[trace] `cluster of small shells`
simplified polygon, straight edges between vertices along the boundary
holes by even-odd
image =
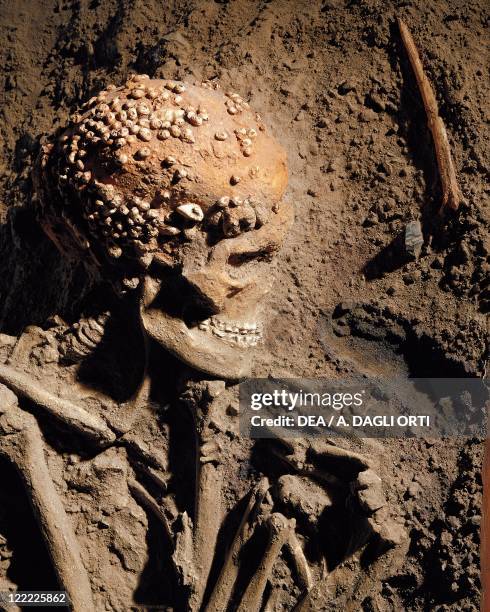
[[[240,128],[235,130],[235,134],[237,139],[239,143],[242,154],[246,157],[250,157],[253,152],[253,145],[255,140],[257,136],[257,131],[253,128]]]
[[[157,211],[151,208],[151,203],[135,195],[123,196],[117,193],[113,185],[99,181],[93,173],[87,160],[88,152],[99,145],[108,149],[104,154],[107,162],[122,168],[129,160],[123,147],[130,144],[134,160],[142,161],[151,155],[151,149],[145,145],[155,138],[162,140],[177,138],[186,143],[195,143],[194,130],[208,120],[206,109],[183,105],[182,95],[185,91],[185,84],[173,81],[165,81],[158,89],[144,83],[147,75],[136,75],[123,87],[111,86],[83,105],[81,111],[71,118],[72,130],[60,137],[61,155],[58,160],[57,176],[58,186],[65,203],[73,201],[68,190],[73,189],[79,192],[83,217],[86,221],[91,235],[106,246],[107,253],[114,258],[121,257],[126,247],[131,247],[137,254],[142,255],[151,249],[149,245],[160,235],[174,235],[179,232],[170,230],[163,224]],[[174,181],[183,180],[187,175],[185,168],[180,168],[171,155],[163,161],[173,174]],[[117,92],[129,88],[126,99],[122,100],[117,96]],[[86,239],[80,239],[86,249],[90,246]],[[161,199],[170,198],[170,193],[164,192]],[[65,211],[65,221],[69,221],[70,215]]]
[[[144,75],[134,75],[121,88],[111,85],[83,105],[80,111],[73,115],[68,129],[58,139],[58,152],[52,174],[64,206],[60,213],[83,249],[90,249],[93,241],[113,260],[125,256],[148,261],[147,254],[158,249],[158,241],[169,241],[177,236],[190,239],[197,227],[220,232],[223,237],[233,237],[262,225],[267,221],[268,209],[252,199],[222,197],[205,214],[199,204],[191,201],[181,204],[162,217],[160,208],[172,199],[170,191],[160,191],[155,200],[132,193],[125,193],[108,182],[112,174],[124,168],[125,164],[143,162],[142,173],[146,172],[144,161],[151,156],[156,140],[179,139],[182,143],[195,143],[195,130],[209,119],[206,109],[202,107],[194,108],[186,103],[183,95],[186,90],[184,83],[169,80],[156,83]],[[241,128],[234,131],[242,153],[246,157],[252,155],[257,132],[254,128]],[[169,173],[172,185],[187,178],[187,171],[173,155],[166,155],[161,164]],[[250,107],[238,94],[227,91],[224,102],[229,115],[235,115]],[[213,133],[216,140],[226,140],[231,135],[222,129]],[[83,232],[77,220],[76,202],[86,228]],[[240,180],[240,176],[232,175],[229,184],[236,185]],[[257,115],[258,130],[264,130],[263,125]]]
[[[217,201],[210,211],[206,219],[206,224],[208,228],[214,227],[220,229],[225,237],[229,238],[234,237],[241,233],[263,226],[268,220],[268,209],[251,197],[243,199],[238,197],[231,198],[224,196]]]
[[[249,104],[241,98],[239,94],[229,91],[225,93],[226,99],[225,103],[227,111],[230,115],[235,115],[240,113],[244,110],[249,108]]]

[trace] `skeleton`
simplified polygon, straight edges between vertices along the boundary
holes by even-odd
[[[284,478],[279,488],[263,476],[246,497],[244,512],[214,579],[210,580],[219,535],[227,510],[223,502],[226,435],[222,421],[227,405],[236,401],[235,381],[250,373],[254,347],[261,342],[265,314],[264,299],[271,286],[270,260],[285,238],[292,216],[291,206],[283,199],[287,178],[285,152],[268,134],[261,120],[237,94],[223,93],[209,84],[199,87],[171,81],[154,81],[141,74],[133,77],[122,87],[108,87],[73,116],[69,127],[43,146],[34,176],[42,227],[67,257],[82,257],[92,275],[109,281],[119,296],[138,311],[145,366],[141,383],[114,419],[83,407],[84,395],[69,400],[43,387],[42,382],[20,371],[16,350],[21,355],[22,337],[14,345],[5,363],[0,365],[0,381],[9,400],[0,406],[0,451],[19,469],[31,497],[61,585],[68,591],[75,610],[94,610],[89,582],[72,529],[43,458],[43,438],[34,417],[18,407],[16,397],[26,400],[84,438],[99,451],[118,443],[138,455],[137,468],[163,492],[168,490],[167,463],[138,444],[135,425],[150,406],[151,347],[158,344],[190,368],[182,371],[180,400],[189,408],[195,428],[196,464],[195,507],[181,512],[169,495],[155,496],[134,476],[127,483],[134,498],[162,524],[177,582],[185,595],[186,609],[216,612],[230,608],[246,611],[277,609],[279,592],[267,593],[267,585],[283,552],[290,559],[299,590],[297,610],[312,609],[316,583],[329,580],[325,561],[313,568],[307,559],[294,515],[297,505]],[[351,541],[343,556],[351,555],[374,535],[385,548],[395,547],[403,541],[403,533],[397,541],[383,532],[389,519],[379,479],[363,455],[326,443],[320,448],[306,442],[279,441],[270,445],[269,454],[298,483],[316,482],[317,486],[334,490],[367,525]],[[72,327],[57,325],[61,362],[84,363],[105,341],[109,312],[87,317]],[[253,575],[243,583],[243,550],[261,541]],[[339,477],[321,465],[328,459],[344,466],[347,476]]]

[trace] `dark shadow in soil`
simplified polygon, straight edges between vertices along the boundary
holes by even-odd
[[[404,251],[403,235],[399,234],[391,242],[380,251],[366,264],[362,270],[367,281],[382,278],[385,274],[393,272],[403,266],[407,261],[407,257]]]
[[[10,208],[8,214],[7,222],[0,227],[0,328],[2,332],[17,335],[29,324],[41,325],[52,315],[57,314],[68,320],[73,319],[80,310],[82,301],[91,287],[91,283],[82,264],[70,264],[62,257],[51,241],[47,238],[37,222],[33,210],[29,208]]]
[[[379,376],[413,378],[463,378],[475,376],[476,372],[470,371],[468,363],[451,354],[434,338],[418,329],[408,320],[385,308],[371,304],[340,304],[331,317],[327,317],[318,323],[319,338],[331,359],[335,360],[348,373],[373,375],[374,371]]]
[[[158,609],[161,605],[163,610],[175,605],[175,591],[176,585],[174,569],[172,565],[171,556],[166,536],[161,525],[152,514],[148,513],[148,526],[146,540],[148,551],[148,558],[145,566],[139,577],[139,582],[134,594],[134,601],[140,605],[148,606],[152,609]]]

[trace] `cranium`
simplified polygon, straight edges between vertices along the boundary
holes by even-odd
[[[121,87],[110,86],[85,104],[66,128],[42,148],[34,177],[40,204],[40,220],[45,230],[63,252],[83,257],[121,290],[139,289],[141,320],[147,334],[182,360],[201,371],[224,378],[239,378],[249,371],[252,348],[262,339],[264,297],[271,287],[272,275],[267,264],[284,239],[292,218],[292,207],[282,200],[287,182],[286,153],[267,132],[261,119],[238,94],[221,92],[215,85],[197,86],[136,75]]]

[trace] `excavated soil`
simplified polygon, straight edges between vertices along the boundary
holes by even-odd
[[[82,268],[69,269],[37,226],[31,202],[32,188],[30,174],[41,136],[64,124],[76,107],[109,83],[123,84],[129,72],[146,73],[153,77],[189,80],[219,80],[223,88],[237,91],[258,110],[288,153],[290,178],[287,198],[294,203],[297,218],[278,260],[278,285],[271,299],[267,343],[255,366],[256,375],[332,377],[357,369],[417,376],[484,376],[490,296],[489,188],[488,51],[485,38],[488,10],[487,2],[346,0],[302,1],[187,1],[162,3],[155,0],[0,0],[0,217],[0,330],[16,336],[28,325],[44,326],[52,314],[76,321],[90,287]],[[479,610],[479,541],[482,446],[480,440],[383,440],[381,473],[390,503],[397,507],[411,541],[403,563],[379,579],[379,584],[358,604],[361,610]],[[161,603],[178,608],[170,587],[158,579],[157,563],[160,532],[133,501],[112,517],[98,511],[89,480],[101,478],[105,461],[111,463],[115,487],[127,477],[123,448],[110,449],[88,475],[64,442],[44,424],[53,476],[76,523],[100,609],[130,609],[131,596],[142,605]],[[56,588],[56,582],[18,478],[4,461],[0,465],[0,588]],[[440,190],[432,143],[418,89],[401,45],[395,19],[403,16],[418,43],[425,68],[436,91],[466,203],[456,212],[439,212]],[[225,493],[231,505],[245,493],[253,475],[246,465],[250,442],[232,437],[233,458],[243,462],[242,478]],[[406,223],[420,219],[425,240],[419,260],[408,258],[402,245]],[[285,563],[274,576],[276,586],[291,584]],[[319,594],[316,609],[329,609],[329,594]],[[291,610],[291,600],[285,594],[274,610]],[[158,438],[148,425],[147,441]],[[182,445],[188,434],[181,425]]]

